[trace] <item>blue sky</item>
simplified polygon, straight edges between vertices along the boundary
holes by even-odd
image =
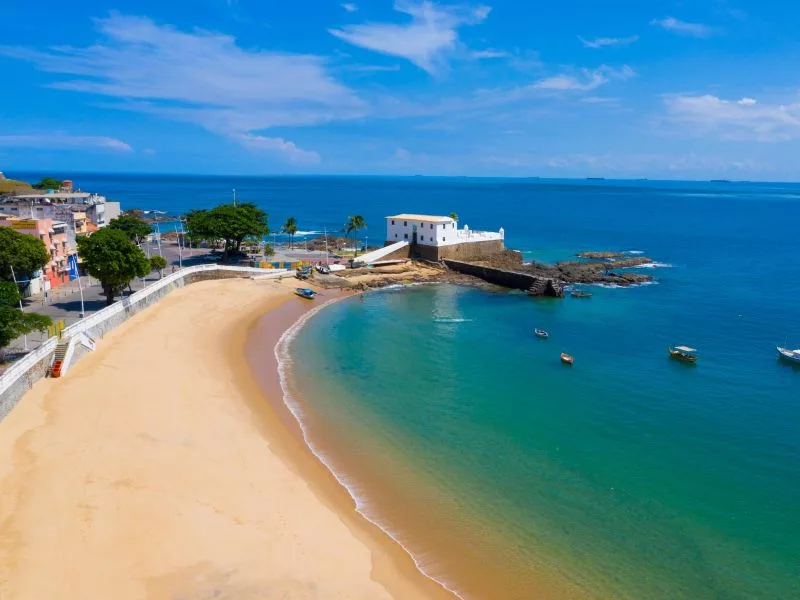
[[[4,82],[0,103],[0,170],[109,171],[244,174],[309,173],[579,177],[583,176],[800,180],[800,5],[786,1],[684,0],[675,2],[571,0],[554,3],[498,0],[482,4],[399,0],[337,1],[198,0],[182,3],[146,0],[43,2],[4,0],[0,20],[0,69]]]

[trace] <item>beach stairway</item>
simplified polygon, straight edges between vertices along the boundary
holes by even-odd
[[[96,347],[95,340],[85,332],[80,332],[75,335],[62,338],[57,345],[53,357],[49,373],[50,377],[60,377],[66,374],[70,366],[78,346],[80,346],[89,351],[94,351]]]
[[[70,347],[70,341],[67,337],[59,341],[56,347],[50,369],[50,377],[56,378],[61,377],[63,369]]]

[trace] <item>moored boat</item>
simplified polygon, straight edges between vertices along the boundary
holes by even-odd
[[[574,361],[574,357],[569,354],[565,353],[561,353],[561,354],[560,358],[562,363],[569,365],[573,365]]]
[[[592,298],[592,294],[589,292],[581,290],[572,290],[570,293],[571,297],[578,298],[586,298],[584,299]]]
[[[695,363],[698,359],[696,354],[697,350],[693,348],[683,345],[668,348],[669,355],[674,359],[679,361]]]
[[[312,299],[316,296],[316,292],[314,290],[307,288],[296,288],[295,293],[299,296],[305,299]]]
[[[788,348],[777,347],[779,358],[794,364],[800,364],[800,348],[794,350],[786,349]]]
[[[535,329],[534,332],[536,336],[542,338],[546,339],[550,337],[547,331],[540,329]]]

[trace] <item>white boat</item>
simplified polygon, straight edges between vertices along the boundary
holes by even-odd
[[[785,360],[796,364],[800,364],[800,349],[791,350],[781,347],[777,347],[779,357]]]

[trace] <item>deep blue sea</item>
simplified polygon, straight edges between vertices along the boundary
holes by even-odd
[[[123,202],[123,206],[177,213],[229,201],[235,187],[238,200],[255,202],[269,212],[273,227],[293,214],[302,231],[340,230],[348,215],[364,215],[370,244],[384,241],[384,216],[399,213],[457,214],[471,229],[506,230],[506,244],[539,261],[567,259],[583,249],[643,252],[657,263],[655,284],[627,289],[593,288],[593,299],[533,300],[522,294],[445,286],[427,286],[378,292],[337,303],[309,321],[291,345],[293,383],[334,464],[349,476],[366,512],[404,542],[427,571],[473,598],[555,598],[559,589],[565,596],[667,600],[771,600],[800,597],[800,369],[777,361],[775,345],[800,346],[800,184],[433,178],[217,178],[64,174],[84,188]],[[666,347],[684,343],[698,348],[700,359],[694,368],[667,359]],[[487,596],[481,580],[506,583],[502,591]],[[558,363],[562,350],[576,356],[572,369]],[[533,337],[535,326],[549,330],[549,341]]]

